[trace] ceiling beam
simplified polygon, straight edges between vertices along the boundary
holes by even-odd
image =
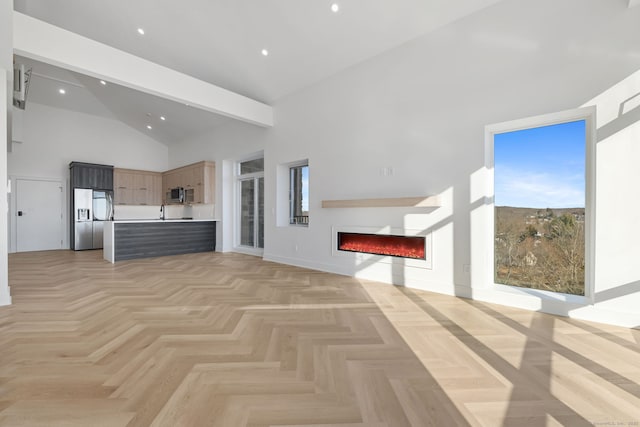
[[[629,0],[629,2],[628,6],[631,7],[640,5],[640,0]]]
[[[14,53],[26,57],[144,92],[242,121],[265,127],[273,127],[273,110],[270,106],[179,72],[106,45],[20,13],[14,11],[13,40]]]

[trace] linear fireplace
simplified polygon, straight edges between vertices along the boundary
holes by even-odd
[[[337,249],[342,251],[366,253],[376,255],[381,255],[424,260],[426,259],[425,240],[425,236],[411,236],[380,234],[345,232],[337,232]]]
[[[358,265],[365,263],[369,265],[375,264],[391,264],[402,268],[406,267],[426,269],[432,269],[433,258],[432,249],[432,235],[430,231],[426,230],[385,226],[332,226],[332,255],[350,260]]]

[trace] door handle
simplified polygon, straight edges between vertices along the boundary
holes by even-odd
[[[19,210],[17,213],[18,216],[22,216],[24,215],[23,211]]]

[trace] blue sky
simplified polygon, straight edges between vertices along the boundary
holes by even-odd
[[[544,208],[572,208],[585,206],[585,152],[586,126],[584,120],[504,133],[494,135],[495,184],[495,206],[501,206]]]

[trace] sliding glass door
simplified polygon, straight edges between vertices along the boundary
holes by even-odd
[[[239,198],[238,221],[238,234],[237,245],[241,248],[261,249],[264,248],[264,183],[263,158],[238,163],[238,186]]]
[[[240,240],[239,242],[241,246],[260,248],[264,248],[264,177],[259,178],[253,178],[240,180]]]

